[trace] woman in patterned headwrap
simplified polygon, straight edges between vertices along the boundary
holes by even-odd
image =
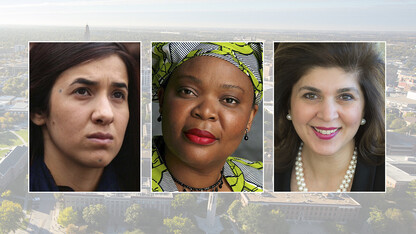
[[[224,43],[179,42],[165,43],[153,43],[152,58],[153,100],[159,102],[159,116],[158,121],[162,123],[162,130],[163,136],[156,136],[153,140],[152,173],[152,191],[156,192],[191,191],[234,191],[261,192],[263,179],[262,172],[262,162],[253,162],[241,158],[230,156],[238,147],[242,139],[248,140],[248,134],[262,97],[262,43]]]

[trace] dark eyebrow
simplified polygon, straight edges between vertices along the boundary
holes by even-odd
[[[79,84],[83,84],[89,86],[96,86],[100,83],[96,81],[92,81],[85,78],[77,78],[77,79],[70,84],[70,85]],[[113,82],[112,81],[111,86],[119,88],[124,88],[128,90],[127,84],[123,82]]]
[[[200,84],[202,83],[201,79],[198,78],[191,75],[182,75],[177,77],[183,79],[188,79],[195,83]],[[244,91],[240,86],[231,84],[223,84],[222,83],[221,88],[226,89],[240,89],[243,93]]]
[[[79,84],[82,84],[90,86],[94,86],[98,84],[98,82],[89,80],[84,78],[78,78],[69,85]]]
[[[202,81],[196,77],[191,75],[182,75],[178,76],[178,78],[185,79],[187,79],[191,81],[192,82],[196,82],[194,83],[201,84],[202,82]]]
[[[220,86],[224,89],[238,89],[242,91],[243,93],[245,92],[244,89],[237,85],[228,84],[224,84]]]
[[[124,89],[128,90],[127,84],[123,82],[112,82],[111,85],[118,88],[126,88]]]
[[[359,90],[357,88],[353,87],[348,87],[344,88],[341,88],[337,90],[337,93],[350,92],[352,91],[357,93],[358,94],[359,94]],[[308,86],[304,86],[300,88],[299,87],[299,91],[306,90],[314,92],[319,93],[322,91],[314,87]]]
[[[358,94],[359,94],[359,90],[357,88],[353,87],[345,87],[347,88],[342,88],[337,90],[337,93],[349,92],[353,91],[357,93]]]
[[[306,90],[319,93],[322,91],[314,87],[308,86],[304,86],[300,88],[299,89],[298,91]]]

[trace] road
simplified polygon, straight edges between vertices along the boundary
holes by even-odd
[[[19,230],[15,232],[21,234],[26,233],[65,233],[57,227],[56,220],[57,216],[54,209],[56,201],[53,194],[47,193],[43,193],[35,196],[39,197],[39,206],[32,209],[30,216],[29,223],[26,230]]]

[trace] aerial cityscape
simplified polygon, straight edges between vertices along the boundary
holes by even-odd
[[[77,27],[27,27],[0,26],[0,104],[0,233],[7,233],[221,233],[308,233],[413,233],[416,228],[416,32],[381,32],[303,31],[244,30],[234,31],[225,30],[155,29],[134,27],[124,28],[110,28],[96,27],[90,24]],[[274,41],[386,41],[386,193],[273,193],[273,45]],[[152,193],[150,173],[151,163],[152,114],[151,89],[151,59],[150,46],[152,41],[176,41],[264,41],[264,127],[264,176],[265,192],[260,194],[238,193]],[[141,193],[28,193],[28,123],[29,119],[28,62],[28,41],[141,41],[141,46],[141,175]]]

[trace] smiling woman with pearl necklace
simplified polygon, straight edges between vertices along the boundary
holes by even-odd
[[[356,42],[346,43],[317,43],[275,43],[275,170],[274,191],[324,192],[371,191],[385,191],[384,142],[384,61],[381,55],[384,48],[382,43],[360,43]]]

